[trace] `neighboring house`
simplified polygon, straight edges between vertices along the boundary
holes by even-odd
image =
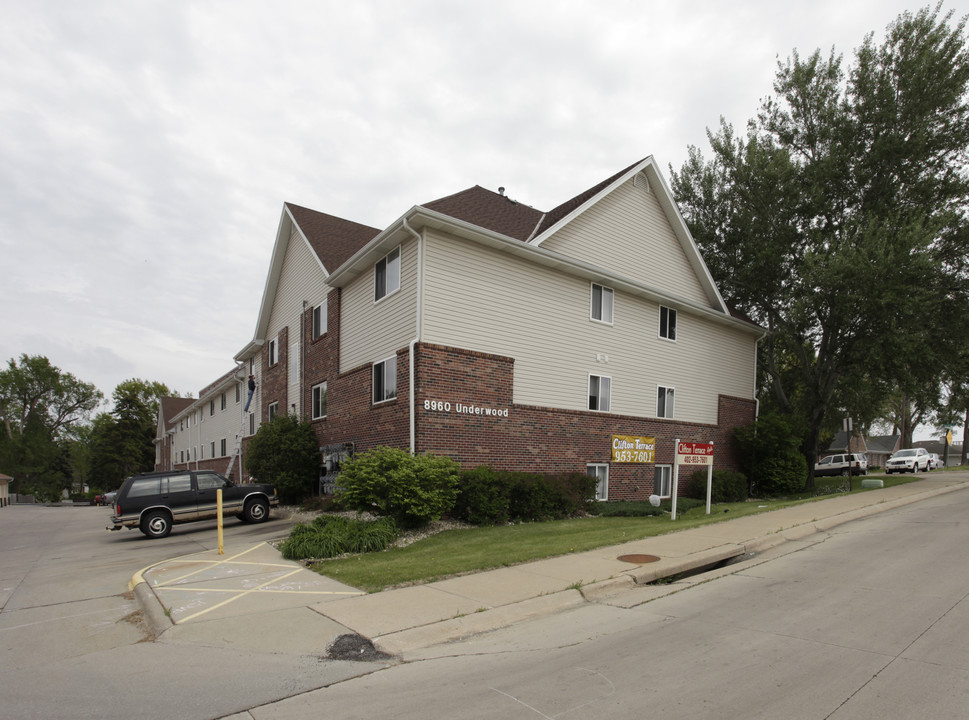
[[[927,452],[936,454],[945,462],[947,458],[946,466],[958,466],[961,461],[962,444],[953,444],[948,447],[948,456],[946,456],[946,449],[945,442],[941,440],[931,440],[927,441],[917,441],[913,443],[913,447],[923,447]]]
[[[587,472],[598,478],[601,499],[635,499],[670,495],[675,440],[716,443],[715,468],[737,468],[730,440],[733,429],[755,420],[756,345],[764,331],[726,307],[652,157],[633,165],[546,213],[477,186],[411,209],[382,231],[288,203],[284,204],[253,338],[234,358],[239,365],[173,418],[171,456],[176,465],[211,462],[204,452],[217,437],[210,399],[256,375],[259,389],[248,414],[229,408],[246,437],[277,413],[295,413],[311,420],[323,451],[322,475],[345,453],[386,445],[451,456],[463,465],[553,473]],[[656,439],[653,455],[614,456],[614,435]]]
[[[12,477],[4,474],[0,474],[0,507],[4,507],[10,504],[9,489],[9,484],[15,479]]]
[[[888,459],[898,450],[901,449],[901,436],[897,434],[893,435],[868,437],[867,441],[869,450],[869,468],[885,468]]]

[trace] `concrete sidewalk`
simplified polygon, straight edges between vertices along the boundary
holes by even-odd
[[[342,634],[368,637],[380,651],[403,657],[416,650],[595,601],[630,606],[683,589],[694,580],[651,586],[653,581],[745,559],[793,540],[800,540],[837,525],[969,486],[969,471],[927,474],[915,483],[827,499],[622,544],[411,587],[366,594],[281,558],[279,552],[265,543],[225,547],[221,557],[213,550],[174,559],[143,569],[130,582],[145,611],[146,618],[159,641],[244,648],[272,652],[324,655],[329,644]]]

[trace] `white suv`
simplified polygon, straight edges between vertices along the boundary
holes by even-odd
[[[923,448],[913,448],[900,450],[893,454],[886,464],[886,473],[891,474],[894,472],[910,472],[914,473],[928,470],[930,465],[930,460],[929,453]]]
[[[866,456],[861,454],[844,454],[840,455],[834,455],[823,458],[820,462],[815,465],[815,477],[832,476],[848,476],[849,474],[860,475],[867,475],[868,465]]]

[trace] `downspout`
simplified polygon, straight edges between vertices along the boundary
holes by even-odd
[[[422,298],[423,270],[422,257],[423,243],[422,236],[410,227],[405,216],[402,222],[403,228],[417,240],[417,276],[416,299],[416,319],[415,336],[410,342],[408,347],[409,353],[409,428],[410,450],[411,455],[416,454],[416,427],[415,346],[421,340],[422,330]]]

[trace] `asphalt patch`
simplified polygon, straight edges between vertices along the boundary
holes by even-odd
[[[327,658],[335,660],[366,661],[376,661],[391,660],[392,656],[377,650],[370,640],[358,634],[345,634],[339,636],[332,641],[327,648]]]

